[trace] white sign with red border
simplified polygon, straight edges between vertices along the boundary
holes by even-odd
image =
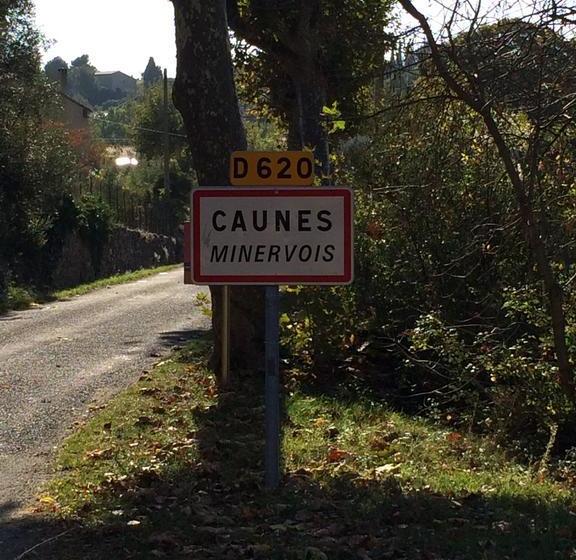
[[[310,188],[259,188],[202,187],[192,191],[192,275],[195,284],[258,285],[301,284],[335,285],[351,283],[353,278],[353,195],[351,189],[326,187]]]

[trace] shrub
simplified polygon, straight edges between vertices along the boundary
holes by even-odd
[[[87,245],[90,250],[92,265],[97,277],[99,274],[103,251],[113,225],[112,214],[109,206],[101,199],[93,195],[84,195],[78,205],[78,230],[81,237]]]

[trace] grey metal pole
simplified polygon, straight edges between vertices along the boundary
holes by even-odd
[[[222,371],[222,385],[227,386],[230,379],[230,287],[226,285],[222,287],[222,331],[221,335],[222,341],[221,355]]]
[[[266,290],[265,327],[266,331],[265,340],[265,402],[266,406],[265,417],[265,488],[270,491],[278,488],[280,480],[280,389],[279,366],[279,290],[278,286],[267,286]]]
[[[165,194],[168,195],[170,191],[170,149],[169,126],[169,121],[168,110],[169,106],[168,101],[168,81],[167,70],[164,68],[163,79],[163,155],[164,184]]]

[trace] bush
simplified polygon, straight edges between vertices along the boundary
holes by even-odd
[[[36,299],[36,294],[29,288],[19,286],[11,285],[8,288],[7,308],[16,310],[28,308]]]
[[[104,248],[113,225],[112,213],[110,207],[101,199],[93,195],[84,195],[78,205],[78,230],[81,237],[90,250],[92,265],[97,277],[99,274]]]
[[[337,371],[362,377],[382,395],[402,407],[438,416],[452,425],[500,434],[502,440],[531,455],[544,454],[553,426],[558,426],[558,448],[574,445],[574,407],[558,385],[550,316],[532,255],[527,250],[510,185],[504,180],[501,162],[480,121],[457,104],[430,103],[385,117],[374,126],[370,124],[361,138],[347,143],[341,166],[339,184],[355,184],[355,282],[349,287],[332,289],[300,288],[283,322],[285,343],[321,379]],[[542,209],[551,260],[561,283],[566,286],[567,333],[572,358],[576,362],[576,295],[571,282],[570,264],[576,260],[570,234],[573,217],[571,184],[555,180],[558,165],[567,166],[575,157],[568,149],[541,166]]]

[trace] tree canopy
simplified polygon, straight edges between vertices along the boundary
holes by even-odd
[[[337,103],[341,111],[347,114],[355,114],[371,100],[373,80],[384,65],[384,55],[390,48],[393,38],[386,28],[391,18],[391,2],[377,0],[348,0],[344,2],[329,0],[292,0],[280,3],[275,0],[237,0],[228,2],[229,22],[237,40],[235,62],[239,73],[242,92],[260,106],[266,106],[274,113],[285,119],[289,127],[289,143],[294,147],[306,145],[315,147],[319,160],[326,159],[325,132],[321,122],[323,107]]]
[[[63,129],[48,122],[51,107],[56,101],[53,90],[46,81],[40,67],[40,50],[43,40],[33,23],[33,4],[27,0],[12,0],[0,3],[0,300],[5,297],[6,283],[10,270],[15,268],[22,259],[32,259],[39,249],[47,240],[46,235],[60,200],[66,174],[75,159]]]
[[[150,56],[150,58],[143,74],[142,73],[143,82],[145,87],[149,87],[161,81],[163,77],[162,69],[156,64],[154,58]]]

